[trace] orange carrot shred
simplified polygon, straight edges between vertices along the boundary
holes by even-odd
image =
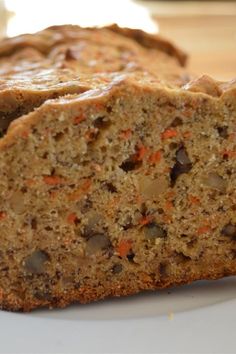
[[[46,184],[54,186],[54,185],[58,185],[63,183],[63,181],[61,177],[57,176],[44,176],[43,179]]]
[[[177,132],[175,129],[166,129],[161,135],[161,137],[163,140],[171,138],[176,137],[178,133]]]
[[[70,224],[74,224],[77,218],[77,217],[76,213],[72,213],[67,216],[67,220]]]
[[[124,140],[128,140],[131,136],[132,135],[132,131],[131,129],[127,129],[122,131],[121,131],[120,135],[119,133],[120,138]]]
[[[69,200],[75,201],[80,199],[84,193],[88,192],[88,190],[89,190],[92,183],[90,179],[86,179],[82,185],[82,186],[72,193],[68,195]]]
[[[190,131],[187,131],[183,132],[183,137],[187,139],[190,138],[191,138],[192,134]]]
[[[28,138],[28,137],[30,133],[30,131],[29,130],[25,130],[21,132],[21,137],[24,138]]]
[[[226,149],[222,151],[222,155],[230,158],[235,158],[236,156],[236,151],[230,150],[226,150]]]
[[[165,205],[165,209],[168,210],[172,209],[173,207],[173,202],[171,201],[166,201]]]
[[[151,163],[156,163],[160,161],[162,156],[161,151],[159,150],[153,153],[149,156],[148,161]]]
[[[152,215],[148,215],[143,217],[139,220],[139,224],[143,226],[150,223],[153,219],[153,216]]]
[[[82,114],[79,116],[75,117],[73,122],[74,124],[78,124],[85,120],[86,119],[84,115]]]
[[[191,195],[189,195],[188,198],[189,202],[194,205],[196,205],[200,203],[200,199],[198,197]]]
[[[141,161],[144,157],[148,151],[148,149],[149,148],[145,147],[142,143],[138,148],[134,157],[134,160],[137,161]]]
[[[29,187],[36,184],[36,181],[33,179],[26,179],[25,182],[25,184]]]
[[[6,212],[1,211],[0,214],[0,220],[1,220],[5,219],[7,215]]]
[[[117,248],[117,253],[118,251],[119,256],[123,257],[127,256],[129,252],[131,249],[132,245],[132,241],[130,240],[121,240]]]
[[[209,226],[205,225],[206,226],[199,227],[197,231],[197,234],[200,235],[204,234],[210,231],[211,229]]]
[[[236,137],[236,133],[234,132],[235,133],[230,133],[228,138],[230,141],[234,141]]]

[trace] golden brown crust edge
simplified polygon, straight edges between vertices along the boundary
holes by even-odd
[[[27,303],[21,298],[11,294],[5,297],[3,289],[0,289],[1,310],[11,311],[28,312],[32,310],[46,307],[51,309],[54,308],[64,308],[74,303],[85,304],[95,301],[99,301],[108,298],[121,297],[138,294],[143,291],[149,291],[160,290],[182,285],[186,285],[199,280],[216,280],[224,277],[236,275],[236,267],[234,262],[226,267],[221,261],[217,264],[212,264],[211,269],[207,272],[203,271],[202,273],[188,275],[186,274],[180,278],[167,279],[157,283],[148,275],[144,273],[140,274],[140,278],[136,282],[132,282],[132,287],[130,282],[123,281],[123,282],[116,281],[118,282],[106,288],[100,287],[95,289],[88,286],[77,289],[68,290],[63,296],[54,293],[54,297],[49,301],[43,300],[27,301]]]
[[[115,24],[105,27],[108,29],[114,32],[133,39],[140,44],[145,47],[151,49],[158,49],[162,51],[171,56],[176,57],[179,62],[181,66],[185,66],[187,59],[187,54],[169,41],[163,38],[159,35],[150,34],[138,29],[122,28]]]
[[[58,44],[63,43],[69,40],[73,40],[76,38],[70,33],[85,29],[92,30],[97,30],[97,27],[89,27],[85,28],[75,25],[62,25],[60,26],[52,26],[33,34],[24,34],[11,38],[6,38],[1,41],[0,46],[0,56],[6,56],[13,53],[19,49],[26,47],[31,47],[36,49],[43,53],[47,53],[48,49]],[[131,38],[145,48],[153,49],[157,49],[171,56],[176,57],[179,63],[183,66],[186,64],[187,55],[183,51],[167,40],[158,35],[150,34],[138,29],[122,28],[115,24],[100,28],[107,30],[125,37]],[[59,36],[54,36],[55,32],[57,32]]]

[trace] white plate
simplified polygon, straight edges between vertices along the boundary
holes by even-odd
[[[121,299],[113,299],[87,305],[74,305],[62,310],[45,310],[37,311],[27,314],[0,312],[0,353],[121,353],[236,353],[235,339],[236,325],[236,278],[232,277],[218,281],[204,281],[170,290],[148,293]]]

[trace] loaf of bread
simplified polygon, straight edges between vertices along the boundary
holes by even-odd
[[[120,296],[187,283],[200,279],[214,279],[236,273],[236,82],[218,82],[207,76],[193,78],[184,67],[186,57],[184,53],[162,38],[136,30],[122,29],[114,25],[106,28],[82,28],[75,26],[52,27],[32,35],[24,35],[0,41],[0,121],[2,137],[0,142],[0,305],[2,309],[27,311],[39,307],[63,307],[73,302],[85,303],[111,296]]]

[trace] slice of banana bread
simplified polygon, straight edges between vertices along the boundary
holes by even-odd
[[[102,64],[100,71],[104,79],[95,84],[97,72],[87,74],[88,86],[85,93],[71,95],[61,92],[62,97],[48,100],[32,112],[13,121],[0,142],[0,242],[0,305],[2,309],[27,311],[41,306],[62,307],[76,301],[84,303],[110,296],[119,296],[186,283],[199,279],[212,279],[236,274],[236,158],[236,82],[220,83],[206,76],[191,81],[186,84],[186,75],[175,59],[159,49],[148,49],[147,42],[145,48],[128,38],[124,38],[154,59],[156,52],[166,57],[166,68],[159,76],[158,67],[165,67],[157,57],[156,73],[152,61],[149,69],[147,56],[142,64],[134,69],[108,72],[109,65]],[[50,42],[47,48],[33,45],[35,36],[30,36],[31,41],[10,39],[2,47],[3,55],[16,56],[19,48],[29,45],[45,53],[56,44]],[[101,51],[110,42],[106,36],[124,36],[111,31],[118,28],[94,30],[98,34]],[[29,82],[24,87],[29,97],[40,90],[32,88],[34,77],[30,77]],[[94,31],[89,29],[76,29],[78,37]],[[71,27],[66,27],[50,29],[59,35]],[[42,63],[41,55],[35,59],[37,70]],[[53,80],[49,79],[45,84],[46,89],[53,87]],[[9,88],[13,96],[15,91],[13,82]],[[177,73],[174,80],[174,66]],[[40,42],[37,34],[35,42]]]

